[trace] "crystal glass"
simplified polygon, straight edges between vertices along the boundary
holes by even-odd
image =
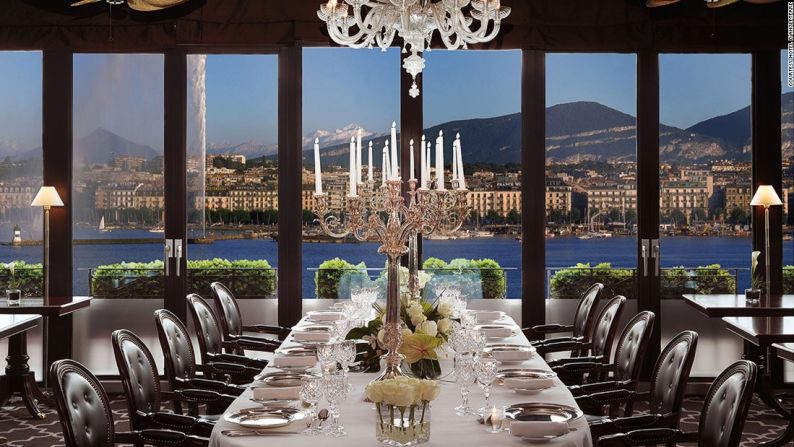
[[[334,341],[340,341],[345,340],[347,334],[351,327],[350,320],[347,319],[337,320],[338,321],[333,322],[331,333],[331,339]]]
[[[312,436],[319,434],[321,430],[316,426],[317,416],[317,405],[322,397],[323,393],[323,383],[322,378],[314,376],[306,376],[301,379],[301,386],[299,392],[299,396],[301,400],[310,405],[308,410],[310,417],[310,422],[308,428],[302,432],[307,435]]]
[[[490,394],[491,386],[496,378],[499,365],[499,362],[495,359],[491,357],[487,357],[479,356],[473,364],[477,381],[483,390],[485,399],[485,406],[478,411],[481,415],[486,416],[487,410],[491,407],[490,402]]]
[[[336,369],[336,350],[335,343],[319,343],[316,349],[318,361],[324,374],[332,371]]]
[[[329,402],[330,412],[332,416],[332,422],[326,431],[326,434],[333,437],[341,437],[347,434],[339,422],[340,415],[339,408],[340,404],[344,402],[347,398],[348,393],[347,378],[344,374],[337,373],[335,374],[328,374],[323,377],[324,385],[325,399]]]
[[[460,389],[461,397],[461,404],[454,408],[458,416],[471,416],[479,414],[469,406],[469,387],[475,382],[474,361],[472,356],[463,354],[455,357],[454,366],[455,380]]]

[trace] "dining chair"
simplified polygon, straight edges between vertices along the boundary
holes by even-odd
[[[643,359],[649,345],[655,320],[655,313],[648,311],[644,311],[639,313],[631,319],[623,330],[618,340],[612,363],[608,364],[595,359],[590,359],[586,357],[566,359],[567,361],[554,367],[554,371],[563,371],[567,374],[575,373],[592,375],[600,378],[601,382],[591,382],[586,384],[569,386],[569,390],[575,396],[620,389],[635,390],[639,381]],[[622,405],[624,408],[623,417],[631,416],[634,408],[631,401]],[[618,409],[616,404],[611,410]]]
[[[655,364],[652,375],[649,392],[640,392],[634,389],[621,389],[602,391],[576,397],[577,404],[589,415],[588,419],[592,436],[594,441],[603,436],[639,429],[652,428],[676,428],[680,419],[681,407],[686,386],[696,352],[698,334],[693,331],[684,331],[673,338],[662,351]],[[603,406],[621,405],[647,400],[649,409],[647,414],[613,418],[608,416],[597,416]]]
[[[572,351],[586,353],[587,357],[571,357],[549,362],[549,366],[557,373],[559,378],[567,385],[582,384],[586,372],[591,374],[590,379],[599,379],[600,371],[587,372],[583,371],[578,371],[574,368],[558,368],[557,366],[574,363],[582,359],[588,359],[588,361],[604,363],[608,362],[611,354],[620,319],[625,305],[626,298],[618,295],[606,303],[599,313],[594,327],[588,341],[578,340],[563,341],[552,343],[547,343],[537,347],[537,352],[542,355],[553,352]]]
[[[687,432],[674,428],[662,428],[640,429],[601,437],[598,441],[598,447],[639,446],[660,444],[673,445],[680,443],[694,443],[700,447],[738,447],[751,402],[757,375],[757,365],[751,361],[740,360],[726,368],[715,380],[709,388],[700,414],[698,430]]]
[[[223,394],[236,396],[242,393],[245,387],[230,382],[248,383],[252,377],[258,373],[259,369],[233,363],[215,362],[204,364],[197,364],[191,340],[187,329],[179,318],[170,311],[163,309],[159,309],[154,312],[155,321],[159,342],[165,358],[165,371],[172,391],[187,389],[201,389],[215,391]],[[176,412],[182,413],[181,401],[174,400],[174,408]],[[214,377],[224,377],[224,380],[215,380]],[[191,408],[191,413],[196,414],[195,408]]]
[[[190,435],[174,430],[156,429],[134,430],[127,432],[116,432],[108,396],[96,376],[75,360],[66,359],[54,362],[49,370],[50,380],[66,447],[83,447],[112,446],[116,444],[132,444],[136,446],[203,447],[207,446],[209,441],[207,438]]]
[[[199,389],[177,389],[172,392],[165,392],[161,389],[159,375],[152,354],[140,338],[130,331],[121,329],[114,331],[111,338],[115,357],[128,407],[129,418],[132,429],[136,430],[156,428],[174,429],[185,433],[203,436],[209,436],[218,417],[233,401],[235,396],[221,394],[215,391]],[[195,417],[167,412],[163,412],[161,406],[163,398],[186,403],[205,404],[210,415]]]
[[[243,355],[223,353],[225,349],[234,352],[244,352],[248,350],[264,352],[273,352],[280,347],[280,342],[274,340],[258,341],[240,338],[229,340],[224,340],[220,329],[220,324],[211,306],[200,296],[196,294],[190,294],[186,297],[188,304],[188,311],[192,318],[198,339],[199,349],[202,363],[222,362],[235,363],[261,370],[268,365],[268,360],[252,358]]]
[[[543,345],[541,344],[573,340],[581,340],[586,341],[592,331],[596,316],[596,311],[604,286],[602,283],[596,283],[591,286],[582,294],[577,307],[572,324],[545,324],[522,329],[526,337],[534,341],[530,342],[537,347]],[[571,332],[572,336],[543,339],[546,335],[566,332]],[[572,356],[578,356],[583,354],[573,351]]]
[[[244,325],[238,302],[230,290],[223,284],[219,282],[213,282],[210,287],[212,291],[215,306],[219,314],[218,317],[222,334],[224,340],[247,339],[255,341],[272,340],[273,335],[279,340],[284,340],[290,332],[290,328],[280,326],[259,324],[248,326]],[[242,348],[231,348],[230,353],[241,355],[244,353]],[[271,338],[259,336],[246,335],[245,332],[251,332],[270,335]]]

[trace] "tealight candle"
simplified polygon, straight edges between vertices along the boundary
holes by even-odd
[[[486,432],[491,433],[497,433],[502,431],[502,427],[505,417],[505,411],[503,407],[491,406],[493,407],[486,408],[484,412],[485,418]]]

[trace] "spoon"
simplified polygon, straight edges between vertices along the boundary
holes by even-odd
[[[299,434],[301,432],[293,431],[277,431],[255,430],[237,430],[232,429],[228,430],[222,430],[221,433],[222,435],[230,437],[253,436],[283,435],[295,434]]]

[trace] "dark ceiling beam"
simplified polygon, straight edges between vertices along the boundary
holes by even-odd
[[[217,46],[245,48],[282,45],[291,42],[328,44],[328,37],[323,24],[315,14],[321,1],[243,0],[196,0],[191,4],[154,13],[135,13],[124,7],[115,7],[113,15],[113,41],[109,40],[110,33],[107,7],[101,4],[69,9],[70,0],[4,0],[0,5],[0,49],[42,49],[66,47],[81,51],[159,51],[179,45],[212,47]],[[495,49],[534,49],[546,51],[600,51],[631,52],[647,49],[663,52],[704,52],[753,51],[765,49],[783,49],[786,43],[786,3],[782,1],[765,5],[755,5],[742,2],[715,10],[709,9],[701,0],[686,0],[664,8],[647,8],[641,0],[532,0],[503,0],[513,11],[503,24],[501,33],[495,41],[476,48]]]

